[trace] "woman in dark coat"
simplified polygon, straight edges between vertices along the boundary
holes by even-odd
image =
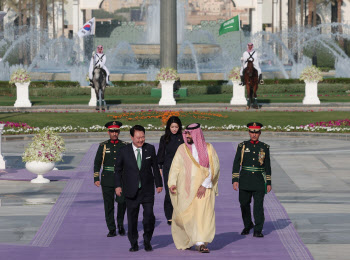
[[[182,124],[180,118],[173,116],[168,119],[164,135],[160,137],[160,142],[157,157],[160,170],[163,176],[165,192],[164,206],[164,210],[168,225],[171,225],[171,221],[172,217],[173,209],[169,193],[169,189],[167,184],[170,167],[178,147],[184,142],[182,134]]]

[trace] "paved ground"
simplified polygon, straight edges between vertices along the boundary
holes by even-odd
[[[262,133],[261,140],[271,145],[273,181],[273,190],[284,207],[303,241],[309,249],[315,259],[349,259],[350,251],[350,176],[349,172],[350,164],[350,140],[346,134],[343,138],[339,135],[317,135],[301,135],[293,136],[273,134],[266,134]],[[34,185],[24,181],[0,181],[0,243],[28,244],[40,226],[65,185],[65,181],[55,182],[45,185]],[[104,134],[99,133],[95,137],[89,136],[69,135],[65,136],[66,140],[67,151],[64,157],[65,161],[56,166],[60,169],[72,169],[76,167],[92,143],[96,143],[105,139]],[[29,138],[9,138],[3,141],[3,153],[7,160],[8,168],[19,168],[23,167],[20,157]],[[246,138],[246,133],[215,132],[205,133],[208,142],[238,142]],[[147,132],[146,137],[148,142],[155,143],[160,139],[161,132]],[[125,133],[121,133],[121,139],[128,140],[129,136]],[[229,176],[230,172],[221,174]]]

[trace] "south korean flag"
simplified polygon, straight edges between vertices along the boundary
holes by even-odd
[[[95,18],[92,18],[92,19],[88,21],[88,22],[84,24],[83,28],[78,31],[78,36],[80,37],[84,37],[90,35],[94,35],[95,29]]]

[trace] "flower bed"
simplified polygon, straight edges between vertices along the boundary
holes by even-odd
[[[208,120],[213,118],[216,117],[224,117],[222,118],[228,117],[218,113],[201,112],[193,111],[195,112],[175,111],[158,111],[148,110],[150,111],[132,112],[124,113],[116,116],[110,115],[109,116],[115,118],[113,119],[118,120],[123,119],[129,121],[144,120],[148,119],[153,118],[161,119],[162,124],[165,125],[170,117],[172,116],[176,116],[181,118],[190,117],[197,119],[204,119]]]
[[[313,123],[303,126],[289,126],[291,125],[283,126],[274,126],[268,125],[263,127],[263,131],[278,132],[311,132],[346,133],[350,133],[350,126],[324,126]],[[45,127],[41,129],[37,127],[24,129],[25,128],[16,128],[18,129],[10,128],[4,130],[4,134],[10,135],[23,134],[34,134],[40,132],[40,130],[47,130],[54,131],[59,133],[90,132],[106,132],[106,127],[99,125],[95,125],[90,127],[75,127],[71,126],[49,127]],[[247,127],[244,125],[239,125],[227,124],[229,125],[218,126],[202,125],[201,128],[206,131],[247,131]],[[155,126],[151,124],[146,124],[148,125],[144,125],[145,129],[149,131],[164,131],[166,126]],[[121,128],[122,131],[129,131],[133,125],[123,125]]]

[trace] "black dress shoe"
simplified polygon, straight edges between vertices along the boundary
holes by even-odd
[[[117,236],[116,231],[114,230],[110,231],[109,230],[109,234],[108,232],[107,237],[113,237]]]
[[[132,246],[129,250],[129,252],[136,252],[140,249],[139,248],[137,244],[133,245]]]
[[[249,234],[251,229],[254,228],[254,224],[252,223],[248,228],[244,228],[241,233],[241,235],[248,235]]]
[[[118,233],[122,236],[124,236],[126,233],[123,225],[118,225]]]
[[[147,251],[148,252],[153,250],[153,249],[150,243],[144,243],[144,247],[145,251]]]
[[[260,238],[264,237],[264,236],[261,231],[254,231],[253,237],[260,237]]]
[[[169,219],[167,222],[168,225],[171,225],[172,223],[171,219],[170,221]]]

